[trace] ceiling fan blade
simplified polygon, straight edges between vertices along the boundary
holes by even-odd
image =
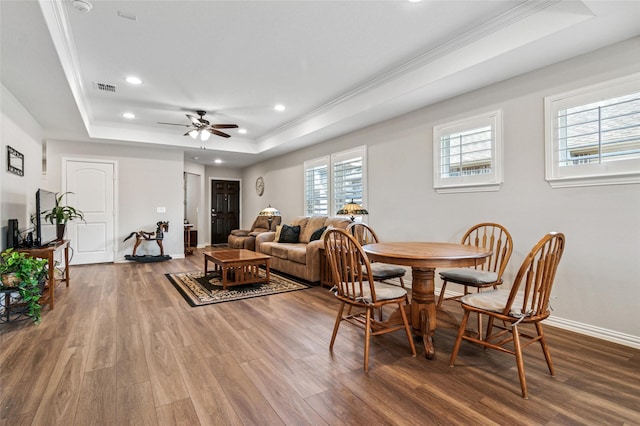
[[[238,128],[238,125],[234,124],[215,124],[211,126],[214,129],[225,129]]]
[[[197,126],[201,126],[202,124],[201,118],[200,117],[196,117],[190,114],[185,114],[193,124]]]
[[[206,129],[213,134],[226,138],[228,138],[231,136],[223,132],[216,130],[212,128]]]
[[[182,126],[187,127],[191,127],[191,125],[182,124],[172,123],[161,122],[157,122],[157,124],[169,125]]]

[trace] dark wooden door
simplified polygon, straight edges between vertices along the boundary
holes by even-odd
[[[239,181],[230,181],[212,180],[211,207],[211,244],[217,244],[226,243],[231,230],[239,228]]]

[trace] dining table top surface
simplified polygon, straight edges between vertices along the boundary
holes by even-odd
[[[453,261],[459,261],[464,259],[473,260],[483,259],[491,255],[493,251],[473,246],[456,243],[440,242],[383,242],[370,244],[363,246],[364,251],[369,255],[377,258],[381,261],[389,261],[393,260],[407,262],[415,261],[419,263],[424,261],[436,263],[441,262],[445,263]]]

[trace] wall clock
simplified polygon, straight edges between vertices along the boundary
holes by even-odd
[[[262,196],[264,191],[264,181],[262,177],[261,176],[256,179],[256,191],[258,196]]]

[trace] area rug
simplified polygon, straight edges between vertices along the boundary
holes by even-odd
[[[183,296],[191,306],[198,306],[238,300],[287,292],[306,289],[310,286],[285,277],[271,271],[269,283],[240,285],[228,287],[225,291],[222,286],[220,275],[217,273],[210,272],[205,276],[203,271],[196,272],[176,273],[165,274],[167,277]],[[264,275],[265,271],[260,271]]]

